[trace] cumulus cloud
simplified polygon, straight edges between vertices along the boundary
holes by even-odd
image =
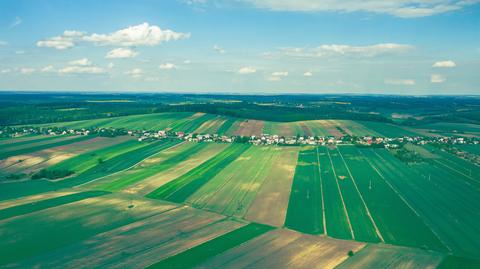
[[[54,48],[62,50],[72,48],[79,42],[90,42],[99,45],[104,45],[128,47],[133,46],[154,46],[166,42],[175,40],[186,39],[190,38],[190,33],[185,33],[177,32],[167,29],[164,30],[157,26],[146,23],[143,23],[138,25],[132,26],[107,34],[100,34],[94,33],[89,35],[84,32],[71,30],[64,31],[62,35],[43,40],[37,42],[37,46]]]
[[[83,59],[74,60],[69,62],[69,65],[78,66],[91,66],[92,64],[92,62],[86,58],[81,58]]]
[[[248,67],[243,67],[238,70],[237,73],[240,74],[251,74],[256,73],[257,70],[253,67],[252,67],[246,66]]]
[[[90,66],[67,66],[57,71],[61,74],[102,74],[106,73],[105,69],[101,68],[102,67]]]
[[[363,46],[357,46],[338,44],[329,44],[323,45],[313,48],[280,48],[280,54],[285,56],[298,57],[337,57],[341,56],[350,57],[364,57],[369,58],[383,55],[398,54],[407,52],[413,49],[414,47],[406,44],[385,43]]]
[[[108,65],[108,68],[111,69],[115,66],[114,63],[110,62]]]
[[[54,67],[52,65],[49,65],[44,67],[40,70],[42,73],[52,72],[54,71]]]
[[[306,72],[302,74],[304,75],[302,76],[307,77],[312,77],[313,75],[313,73],[309,71]]]
[[[106,54],[105,58],[111,59],[116,58],[131,58],[136,57],[138,53],[128,48],[118,48],[110,51]]]
[[[224,54],[226,51],[221,47],[217,45],[214,45],[213,50],[218,53],[220,54]]]
[[[178,67],[175,64],[171,63],[162,63],[164,64],[160,64],[159,67],[161,69],[168,70],[175,69]]]
[[[267,80],[272,81],[279,81],[283,79],[281,78],[288,76],[289,73],[286,71],[278,71],[271,73],[271,74],[267,79]]]
[[[138,78],[142,76],[143,74],[143,70],[139,68],[135,68],[126,72],[125,73],[125,74],[130,76],[134,78]]]
[[[65,31],[63,35],[54,37],[44,40],[39,41],[35,44],[39,47],[43,47],[54,48],[59,50],[63,50],[68,49],[74,47],[75,43],[74,42],[74,38],[75,37],[64,34],[72,31]]]
[[[416,84],[415,80],[409,79],[387,79],[383,82],[386,84],[393,85],[400,85],[411,86]]]
[[[32,68],[20,68],[20,73],[22,74],[29,75],[36,71],[36,69]]]
[[[175,40],[186,39],[190,38],[190,33],[182,33],[173,31],[168,29],[164,30],[157,26],[146,23],[144,23],[119,30],[109,34],[94,34],[82,37],[84,41],[94,42],[95,44],[102,45],[129,46],[153,46],[161,43]]]
[[[439,68],[451,68],[456,67],[456,63],[450,60],[446,60],[448,61],[441,61],[435,62],[432,66],[432,67]]]
[[[470,5],[476,4],[480,0],[384,0],[380,1],[376,0],[297,0],[293,1],[289,0],[243,0],[252,4],[256,7],[276,11],[312,12],[339,12],[343,13],[348,12],[368,12],[393,15],[394,16],[404,18],[409,18],[430,16],[447,12],[458,10]]]
[[[441,83],[442,83],[446,81],[446,77],[445,79],[442,75],[438,74],[432,74],[430,79],[431,83],[436,83],[434,84]]]

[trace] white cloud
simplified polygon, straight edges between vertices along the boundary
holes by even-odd
[[[441,68],[451,68],[456,67],[456,63],[450,60],[446,60],[448,61],[441,61],[435,62],[432,66],[432,67]]]
[[[48,65],[48,66],[43,67],[40,71],[44,73],[48,72],[52,72],[54,71],[54,67],[52,65]]]
[[[356,46],[337,44],[331,44],[323,45],[313,48],[284,48],[280,49],[281,55],[295,57],[308,57],[312,58],[323,57],[337,57],[341,56],[350,57],[364,57],[369,58],[383,55],[398,54],[405,53],[414,48],[413,46],[405,44],[385,43],[363,46]]]
[[[160,29],[160,27],[146,23],[143,23],[138,25],[128,27],[109,34],[95,34],[88,35],[84,32],[72,30],[66,30],[62,35],[43,40],[37,42],[37,47],[48,47],[62,50],[72,48],[79,42],[91,42],[98,45],[125,46],[127,47],[134,46],[152,46],[160,44],[164,42],[183,39],[187,39],[190,37],[190,33],[186,33],[176,32],[168,29],[164,30]]]
[[[267,80],[272,81],[279,81],[283,79],[281,78],[288,76],[288,72],[286,71],[278,71],[271,73],[271,74],[267,79]]]
[[[129,27],[109,34],[94,34],[81,38],[85,41],[92,42],[96,44],[101,45],[128,46],[153,46],[165,42],[174,40],[187,39],[190,37],[190,33],[185,33],[175,32],[169,29],[163,30],[157,26],[153,25],[151,26],[147,23],[143,23],[138,25]]]
[[[383,14],[387,14],[402,18],[423,17],[461,9],[465,7],[479,2],[479,0],[380,0],[297,0],[293,1],[289,0],[243,0],[252,4],[256,7],[276,11],[314,12],[339,12],[343,13],[348,12],[370,12]]]
[[[393,85],[400,85],[411,86],[416,84],[415,80],[409,79],[387,79],[383,82],[386,84]]]
[[[224,54],[226,51],[221,47],[217,45],[214,45],[213,50],[220,54]]]
[[[7,42],[3,41],[0,40],[0,46],[6,46],[7,44]]]
[[[129,71],[125,72],[125,74],[130,76],[134,78],[138,78],[142,76],[143,74],[143,70],[139,68],[135,68]]]
[[[313,73],[309,71],[306,72],[302,74],[304,75],[302,76],[307,77],[312,77],[313,75]]]
[[[67,66],[57,71],[61,74],[102,74],[106,72],[104,68],[93,66]]]
[[[164,64],[160,64],[159,67],[161,69],[168,70],[172,69],[176,69],[178,67],[172,63],[162,63]]]
[[[25,54],[25,51],[21,50],[17,50],[16,49],[15,54],[20,55]]]
[[[20,68],[20,73],[27,75],[29,75],[36,71],[36,69],[32,68]]]
[[[92,62],[86,58],[82,58],[82,59],[71,61],[70,60],[69,65],[78,66],[91,66],[92,64]]]
[[[74,31],[66,31],[62,34],[64,35],[53,37],[49,39],[39,41],[35,44],[39,47],[43,47],[54,48],[59,50],[63,50],[68,49],[74,47],[75,43],[74,42],[74,36],[69,35],[69,34]]]
[[[138,53],[128,48],[119,48],[109,51],[105,57],[106,58],[110,59],[117,58],[132,58],[138,55]]]
[[[430,79],[431,83],[442,83],[446,81],[446,77],[445,79],[442,75],[438,74],[432,74]]]
[[[240,74],[251,74],[256,73],[257,70],[255,68],[251,67],[246,66],[248,67],[243,67],[238,70],[237,73]]]
[[[288,76],[289,73],[286,71],[278,71],[274,72],[270,75],[280,77],[284,77]]]
[[[22,19],[20,17],[16,17],[12,23],[10,24],[10,28],[13,28],[21,24],[22,23]]]
[[[11,72],[13,70],[6,68],[8,69],[4,69],[0,70],[0,74],[7,74]]]
[[[189,60],[184,60],[183,63],[185,64],[189,64],[192,62]]]
[[[108,64],[108,68],[111,69],[115,66],[113,62],[111,62]]]

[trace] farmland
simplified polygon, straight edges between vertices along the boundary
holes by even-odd
[[[468,142],[476,133],[476,125],[471,123],[441,123],[401,125],[401,121],[369,121],[340,118],[304,118],[300,109],[294,121],[273,121],[269,118],[242,118],[240,114],[255,111],[248,107],[235,113],[213,113],[221,110],[167,111],[48,123],[35,123],[32,128],[41,127],[53,132],[48,135],[24,134],[0,139],[0,238],[0,267],[43,268],[105,267],[120,268],[440,268],[479,268],[480,167],[456,149],[478,156],[478,145]],[[451,131],[456,134],[469,133],[467,138],[445,145],[415,137],[422,134],[445,134]],[[306,143],[282,144],[254,143],[249,139],[263,134],[298,139]],[[88,109],[59,111],[63,113],[87,113]],[[403,158],[398,152],[414,154],[416,159]],[[351,137],[360,137],[366,143],[352,143]],[[272,101],[272,110],[280,111],[283,107]],[[310,143],[315,136],[322,137],[322,142]],[[112,129],[112,133],[102,133],[101,128]],[[82,128],[93,128],[89,135]],[[386,138],[378,143],[375,138]]]

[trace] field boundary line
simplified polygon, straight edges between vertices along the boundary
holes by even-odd
[[[399,192],[383,175],[368,159],[363,153],[362,154],[367,161],[370,165],[385,182],[397,195],[414,213],[416,215],[420,218],[423,222],[432,232],[443,245],[451,252],[452,252],[452,250],[433,228],[425,219],[425,218],[420,215],[417,210],[413,208],[413,207]],[[380,156],[377,152],[373,152],[381,159],[386,162],[386,160]]]
[[[318,147],[316,147],[316,153],[318,168],[319,177],[320,181],[320,188],[322,204],[323,225],[324,229],[324,234],[327,235],[326,217],[325,212],[324,194],[323,191],[323,179],[322,179],[320,163],[319,156]]]
[[[352,234],[352,239],[355,240],[355,238],[353,230],[345,203],[343,198],[343,194],[342,193],[339,185],[337,176],[333,162],[331,158],[330,152],[328,148],[326,148],[330,161],[331,166],[335,177],[335,181],[337,185],[337,188],[339,192],[342,202],[344,210],[350,230],[351,236]]]
[[[155,156],[165,151],[181,145],[185,143],[186,143],[186,141],[182,141],[184,142],[179,143],[165,149],[159,151],[143,159],[129,167],[111,174],[106,175],[92,180],[75,186],[74,188],[80,187],[107,177],[110,176],[115,175],[119,173],[124,172],[131,169],[135,167],[146,160]]]
[[[358,194],[359,194],[361,200],[366,210],[367,214],[372,222],[377,234],[383,243],[385,243],[385,241],[376,224],[364,199],[362,194],[358,188],[358,187],[352,173],[351,172],[343,156],[338,148],[337,147],[337,152],[338,152],[344,164],[347,169],[348,173],[352,179],[352,181]]]

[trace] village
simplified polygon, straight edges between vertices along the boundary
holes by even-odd
[[[315,145],[327,145],[350,144],[367,147],[374,147],[395,148],[404,143],[410,143],[418,145],[423,145],[431,143],[448,145],[467,144],[480,144],[480,139],[475,137],[445,136],[423,136],[381,137],[367,136],[359,137],[346,135],[341,137],[329,136],[303,136],[299,135],[290,137],[281,136],[274,134],[268,134],[245,136],[187,133],[179,131],[167,130],[152,131],[140,130],[130,130],[110,128],[84,128],[80,129],[52,128],[18,127],[20,128],[6,127],[0,130],[0,136],[7,137],[16,137],[30,135],[64,135],[68,134],[73,135],[97,135],[107,137],[112,137],[124,135],[134,136],[139,141],[151,141],[163,139],[179,139],[194,142],[210,142],[233,143],[249,143],[255,145],[278,145],[282,146]]]

